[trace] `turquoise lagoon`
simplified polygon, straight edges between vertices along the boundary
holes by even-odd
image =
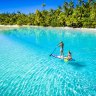
[[[28,27],[30,28],[18,28],[7,30],[1,30],[0,33],[0,96],[96,96],[96,32],[88,32],[86,31],[82,32],[78,30],[71,30],[54,28],[50,28],[36,27],[38,28],[32,27]],[[64,41],[64,54],[67,55],[69,49],[72,53],[72,55],[75,60],[74,62],[65,62],[62,60],[57,59],[49,56],[56,46],[61,40]],[[59,55],[59,49],[58,47],[54,53],[55,54]]]

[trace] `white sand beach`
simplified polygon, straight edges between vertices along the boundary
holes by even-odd
[[[53,27],[49,26],[45,28],[54,28],[58,29],[71,30],[77,30],[83,32],[87,32],[85,31],[90,32],[96,32],[96,28],[79,28],[65,27]],[[4,30],[17,28],[26,27],[42,27],[44,26],[40,26],[26,25],[21,25],[23,26],[15,25],[0,25],[0,30]]]
[[[17,25],[0,25],[0,30],[6,30],[10,29],[19,28],[19,26]]]

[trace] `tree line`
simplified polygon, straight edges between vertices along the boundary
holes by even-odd
[[[65,3],[61,6],[57,6],[59,7],[56,9],[45,10],[46,4],[42,4],[43,9],[42,11],[38,10],[37,9],[35,13],[32,13],[26,14],[18,12],[16,13],[1,13],[0,16],[0,24],[3,25],[16,25],[14,24],[21,25],[27,25],[44,26],[61,27],[67,26],[70,27],[77,27],[92,28],[96,28],[96,1],[94,0],[89,0],[86,2],[82,0],[78,0],[78,4],[74,7],[74,2],[72,0],[69,2],[63,2]]]

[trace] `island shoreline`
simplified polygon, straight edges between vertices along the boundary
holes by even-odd
[[[18,28],[28,27],[32,27],[45,28],[53,28],[60,29],[71,30],[84,31],[88,31],[88,32],[92,31],[93,33],[93,31],[96,32],[96,28],[80,28],[66,27],[57,27],[47,26],[49,27],[40,26],[26,25],[18,26],[20,25],[0,25],[0,30],[4,30]]]

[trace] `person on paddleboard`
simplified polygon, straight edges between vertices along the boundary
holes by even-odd
[[[67,55],[68,60],[71,60],[72,58],[71,52],[69,50],[68,52],[68,57]]]
[[[63,50],[64,48],[64,44],[62,40],[58,45],[60,48],[60,55],[63,59],[64,56],[64,52]]]

